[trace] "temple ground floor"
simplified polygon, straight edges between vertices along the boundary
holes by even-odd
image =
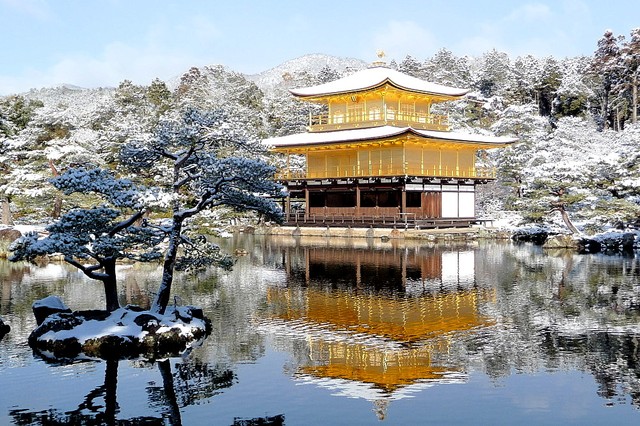
[[[383,179],[303,180],[283,182],[288,189],[289,195],[283,202],[286,225],[301,226],[341,226],[364,227],[429,228],[468,227],[477,222],[475,210],[476,185],[480,182],[472,180],[450,180],[400,177]]]

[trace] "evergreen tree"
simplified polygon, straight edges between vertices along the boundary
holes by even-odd
[[[398,71],[403,73],[414,77],[423,79],[427,79],[426,73],[424,68],[422,64],[411,56],[407,55],[403,61],[398,65]]]
[[[539,94],[537,89],[541,84],[543,70],[543,66],[538,59],[530,55],[522,57],[518,57],[511,68],[509,77],[510,83],[509,82],[510,89],[507,96],[509,101],[522,105],[533,103],[539,105]]]
[[[503,52],[499,52],[494,49],[483,55],[480,61],[480,67],[474,85],[477,90],[485,97],[500,96],[504,96],[508,87],[509,76],[510,72],[510,60],[507,54]]]
[[[325,65],[318,73],[316,78],[319,85],[320,84],[327,83],[341,78],[341,75],[335,70],[327,65]]]
[[[161,256],[158,246],[165,238],[165,234],[152,227],[135,225],[144,215],[146,207],[142,201],[141,189],[128,180],[115,178],[110,172],[98,169],[87,170],[81,168],[69,170],[60,176],[51,180],[54,186],[68,195],[73,193],[96,194],[103,200],[103,204],[89,208],[74,208],[67,212],[57,221],[46,228],[47,234],[43,239],[35,232],[29,233],[16,241],[10,247],[12,261],[31,260],[39,256],[59,253],[63,255],[65,261],[79,269],[88,277],[102,282],[104,287],[106,310],[113,311],[119,308],[116,269],[117,262],[122,259],[145,261],[157,259]]]
[[[440,49],[434,56],[425,62],[423,75],[424,73],[426,80],[445,85],[463,88],[470,87],[472,83],[469,66],[467,59],[457,57],[450,51],[446,49]]]
[[[166,178],[162,189],[170,200],[171,226],[168,230],[168,247],[165,252],[162,281],[152,307],[153,312],[163,313],[168,305],[175,268],[207,266],[219,260],[208,255],[214,248],[202,237],[190,237],[185,228],[188,220],[206,210],[225,205],[234,209],[255,211],[272,220],[282,221],[282,212],[274,200],[283,196],[283,188],[272,180],[276,169],[258,158],[255,145],[242,134],[234,133],[232,126],[227,125],[225,114],[220,111],[204,113],[190,108],[175,119],[166,118],[159,123],[152,139],[143,141],[132,141],[123,148],[120,161],[136,173],[162,167],[170,173]],[[177,256],[180,246],[185,250],[182,260]],[[232,152],[237,156],[231,157],[220,156],[227,152]]]
[[[590,69],[599,79],[599,87],[597,93],[600,106],[598,125],[600,130],[606,127],[613,127],[614,122],[613,118],[610,114],[611,110],[610,99],[614,85],[617,83],[620,69],[620,48],[618,44],[622,39],[614,36],[612,30],[606,30],[602,38],[597,42],[597,46]]]
[[[171,108],[173,101],[173,95],[167,86],[165,82],[157,78],[152,81],[152,82],[146,91],[146,98],[155,108],[155,115],[158,117],[165,113],[169,109]]]
[[[554,105],[554,117],[557,118],[568,116],[583,116],[587,111],[589,103],[589,99],[593,96],[593,92],[587,85],[584,76],[584,71],[587,67],[590,59],[585,57],[578,57],[576,58],[568,58],[562,61],[561,66],[562,74],[560,84],[555,92]]]
[[[560,86],[562,77],[562,73],[560,65],[556,59],[552,57],[547,57],[544,62],[542,69],[542,74],[540,77],[539,86],[536,88],[538,100],[538,106],[540,115],[545,116],[551,116],[553,112],[553,108],[557,90]]]
[[[620,53],[623,71],[623,75],[622,90],[628,94],[630,91],[630,101],[632,122],[637,124],[638,104],[638,86],[640,83],[640,28],[636,28],[631,31],[630,38],[628,42],[623,43]]]

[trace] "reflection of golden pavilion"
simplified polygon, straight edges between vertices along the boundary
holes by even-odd
[[[297,289],[270,287],[267,294],[269,305],[274,309],[273,316],[285,320],[303,320],[319,324],[329,325],[333,330],[346,330],[356,333],[366,333],[400,342],[411,343],[439,336],[489,325],[488,320],[478,313],[478,303],[492,297],[493,293],[475,290],[451,293],[442,293],[432,296],[396,298],[372,294],[360,294],[350,291],[341,290],[327,291],[311,288],[305,290]]]
[[[386,350],[361,344],[355,344],[344,342],[310,340],[311,357],[314,364],[300,367],[297,374],[318,378],[333,378],[350,380],[368,384],[389,394],[405,386],[411,385],[420,381],[437,381],[445,379],[451,374],[453,369],[431,364],[432,351],[447,351],[446,342],[442,342],[438,347],[424,346],[412,348],[393,350]]]
[[[297,368],[296,378],[339,390],[342,395],[355,396],[377,401],[399,398],[406,389],[437,383],[460,382],[465,367],[449,360],[450,343],[461,334],[494,324],[491,320],[480,313],[480,305],[494,298],[494,290],[474,288],[474,251],[351,250],[328,247],[297,247],[295,253],[304,257],[302,264],[307,271],[303,285],[297,286],[291,281],[289,287],[272,287],[267,290],[270,322],[288,327],[288,331],[304,335],[308,345],[308,360]],[[384,270],[395,268],[401,284],[390,291],[377,291],[367,272],[378,268]],[[398,291],[413,273],[416,280],[445,282],[449,279],[461,285],[431,289],[419,295]],[[327,286],[328,274],[343,271],[342,278],[350,279],[353,285]],[[287,268],[288,274],[293,275],[300,272]],[[289,250],[284,256],[294,255]],[[454,263],[446,258],[458,259]]]
[[[313,280],[324,279],[330,281],[335,280],[351,282],[357,289],[370,284],[407,291],[411,287],[419,287],[424,290],[428,287],[455,289],[467,289],[475,286],[475,252],[470,249],[449,250],[445,251],[433,247],[415,246],[397,247],[388,243],[386,247],[376,246],[368,247],[365,240],[350,239],[350,246],[340,245],[340,240],[334,241],[324,238],[325,245],[321,245],[318,241],[312,240],[315,244],[309,245],[291,246],[291,250],[284,250],[282,254],[284,266],[288,275],[304,274],[304,280],[309,286]],[[282,246],[296,241],[285,241],[278,242],[278,249],[282,251]]]

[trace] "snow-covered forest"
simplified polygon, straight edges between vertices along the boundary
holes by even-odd
[[[517,136],[520,142],[507,149],[482,153],[478,160],[496,167],[499,179],[484,187],[478,198],[479,216],[517,218],[517,224],[542,224],[564,227],[560,213],[566,212],[577,227],[590,234],[607,228],[635,223],[640,216],[640,125],[636,124],[638,107],[637,89],[640,71],[640,28],[625,36],[606,31],[600,40],[594,40],[594,54],[589,57],[556,58],[527,56],[514,58],[493,49],[479,57],[458,57],[444,48],[428,59],[408,56],[399,63],[393,61],[388,65],[405,73],[437,83],[473,89],[464,100],[440,106],[449,114],[453,129]],[[177,120],[185,109],[217,110],[227,118],[220,131],[258,143],[262,138],[305,131],[309,110],[318,107],[294,99],[287,89],[331,81],[369,66],[363,61],[310,54],[258,75],[247,76],[219,65],[188,69],[182,76],[170,81],[153,80],[149,85],[136,85],[125,79],[118,87],[85,89],[71,86],[34,89],[28,92],[0,98],[0,203],[3,223],[47,223],[65,211],[64,203],[83,204],[82,199],[63,198],[48,180],[72,167],[101,167],[127,177],[119,161],[122,146],[133,141],[149,141],[159,121]],[[216,221],[237,221],[239,213],[224,208],[214,213]],[[166,180],[167,176],[149,174],[144,180]]]

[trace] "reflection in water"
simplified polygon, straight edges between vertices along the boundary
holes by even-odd
[[[146,388],[149,404],[160,414],[156,416],[145,415],[124,419],[118,417],[120,409],[117,400],[118,366],[122,361],[113,359],[104,361],[105,368],[104,383],[91,390],[76,409],[64,412],[53,409],[41,411],[32,411],[21,408],[12,408],[9,413],[16,424],[66,425],[71,424],[95,425],[132,424],[156,424],[177,426],[182,424],[180,409],[216,395],[223,389],[233,385],[235,377],[231,371],[222,369],[214,369],[207,365],[199,362],[176,363],[176,372],[172,373],[169,359],[157,362],[162,382],[161,388],[151,382]]]
[[[401,398],[422,387],[436,384],[461,382],[465,380],[464,365],[453,363],[448,357],[451,342],[460,334],[493,325],[493,321],[478,311],[481,304],[494,299],[493,288],[479,288],[475,282],[475,253],[472,249],[446,250],[427,248],[375,250],[371,248],[346,250],[342,247],[328,246],[301,246],[299,242],[291,241],[291,246],[282,249],[283,267],[289,275],[287,287],[273,286],[267,289],[267,309],[261,325],[264,329],[306,338],[308,353],[298,355],[302,361],[295,372],[296,379],[336,390],[339,395],[364,398],[374,402],[374,409],[382,419],[389,400]]]
[[[85,423],[114,419],[116,423],[206,423],[215,415],[220,424],[285,424],[307,424],[320,417],[328,423],[377,424],[374,414],[394,424],[417,423],[427,418],[440,422],[457,417],[461,400],[465,404],[462,422],[492,424],[500,421],[490,415],[508,412],[527,423],[632,423],[638,421],[640,401],[640,259],[542,251],[534,246],[483,242],[443,246],[399,241],[273,238],[242,235],[221,242],[226,251],[246,250],[231,273],[210,270],[200,276],[176,276],[175,296],[181,303],[201,306],[213,324],[213,334],[186,359],[151,365],[126,360],[114,365],[87,362],[68,366],[46,365],[34,357],[25,340],[35,325],[30,305],[36,299],[54,292],[75,309],[89,309],[102,305],[100,289],[72,270],[53,263],[45,267],[0,262],[0,314],[13,330],[0,341],[0,424],[53,424],[76,418]],[[156,287],[157,265],[123,268],[120,296],[122,304],[130,300],[141,304]],[[29,390],[39,389],[37,398]]]

